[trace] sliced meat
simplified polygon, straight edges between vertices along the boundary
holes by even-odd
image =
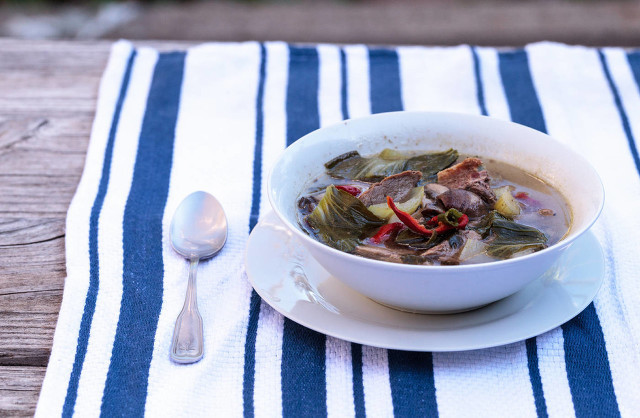
[[[439,195],[449,190],[449,188],[443,185],[442,185],[435,183],[429,183],[424,186],[425,191],[425,195],[432,199],[436,199]]]
[[[410,255],[405,255],[401,257],[402,259],[404,264],[423,265],[433,265],[433,262],[424,256],[418,255],[408,254]]]
[[[477,218],[486,215],[489,210],[489,206],[476,194],[464,189],[453,189],[439,195],[437,199],[443,205],[446,210],[453,208],[465,214],[470,218]]]
[[[372,185],[369,189],[358,196],[365,206],[369,206],[375,204],[384,203],[387,196],[391,196],[394,201],[399,202],[405,201],[409,196],[411,190],[415,187],[422,177],[421,171],[406,171],[387,177],[379,182]]]
[[[429,249],[421,255],[425,257],[432,260],[437,261],[443,264],[452,264],[446,261],[453,259],[455,255],[458,250],[457,248],[453,248],[449,242],[449,240],[445,240],[439,244]]]
[[[461,230],[450,238],[431,248],[421,254],[425,258],[435,261],[445,265],[455,265],[460,264],[460,256],[465,244],[468,239],[481,239],[481,236],[476,231],[466,230]]]
[[[422,208],[419,213],[426,218],[429,219],[439,214],[444,213],[444,209],[434,200],[430,199],[425,196],[422,200],[421,205]]]
[[[487,176],[487,182],[478,182],[471,184],[466,187],[466,190],[473,192],[479,196],[488,203],[492,205],[497,201],[497,199],[493,191],[489,186],[489,179]]]
[[[369,258],[396,263],[403,263],[402,257],[400,253],[396,251],[382,247],[373,246],[369,245],[359,245],[354,249],[354,254]]]
[[[303,215],[305,216],[309,214],[314,210],[317,205],[318,201],[316,201],[313,197],[309,196],[305,196],[307,197],[303,197],[298,200],[298,207]]]
[[[486,170],[479,169],[482,165],[482,161],[477,158],[466,158],[465,160],[447,169],[443,170],[438,173],[438,184],[443,185],[452,189],[463,189],[471,191],[479,196],[488,203],[495,203],[496,197],[494,193],[489,186],[490,179]]]

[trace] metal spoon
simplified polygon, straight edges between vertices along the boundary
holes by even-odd
[[[200,260],[213,256],[222,249],[226,241],[227,235],[227,221],[223,208],[216,198],[206,192],[198,191],[187,196],[179,205],[173,217],[170,229],[170,238],[172,246],[177,253],[190,260],[189,280],[184,305],[176,321],[173,336],[170,355],[172,360],[178,363],[193,363],[199,361],[203,355],[203,330],[202,319],[197,308],[196,281],[197,268]]]

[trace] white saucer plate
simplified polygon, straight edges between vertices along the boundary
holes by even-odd
[[[512,343],[541,334],[568,321],[580,313],[593,299],[604,280],[604,257],[600,243],[590,231],[571,245],[549,271],[516,294],[476,310],[459,314],[433,315],[409,313],[384,306],[356,292],[333,277],[320,266],[273,213],[269,213],[253,230],[248,242],[245,255],[246,270],[250,281],[257,293],[276,310],[293,321],[316,331],[349,341],[383,348],[416,351],[459,351],[485,348]]]

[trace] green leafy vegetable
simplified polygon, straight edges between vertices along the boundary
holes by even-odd
[[[433,233],[432,235],[428,236],[414,232],[409,229],[404,229],[398,233],[395,240],[395,243],[400,245],[407,246],[418,249],[428,249],[436,245],[443,240],[441,238],[437,233]]]
[[[337,157],[325,164],[328,174],[337,178],[345,178],[371,182],[377,182],[388,176],[409,170],[414,170],[422,172],[424,181],[431,181],[435,180],[437,173],[454,163],[458,157],[458,152],[452,149],[442,152],[424,154],[409,158],[396,151],[386,149],[376,156],[364,158],[355,150]]]
[[[347,192],[338,189],[333,185],[329,185],[325,194],[311,214],[305,218],[307,223],[312,229],[317,238],[324,243],[341,251],[352,252],[362,239],[373,235],[381,225],[387,222],[370,212],[361,201]]]
[[[517,223],[509,220],[505,218],[496,211],[491,211],[474,229],[484,237],[488,237],[486,252],[488,256],[504,259],[509,258],[518,253],[526,250],[531,251],[537,251],[546,248],[547,238],[545,234],[533,227]]]
[[[444,213],[438,215],[437,217],[438,221],[450,227],[457,228],[460,224],[461,219],[464,214],[460,212],[454,208],[451,208]]]
[[[346,153],[345,153],[338,156],[324,164],[327,169],[331,169],[340,163],[353,157],[359,157],[359,153],[356,151],[351,151]]]
[[[437,178],[437,173],[453,164],[458,158],[458,153],[455,149],[450,149],[443,152],[425,154],[414,157],[407,160],[407,164],[403,171],[412,170],[421,171],[423,174],[423,180],[428,181],[435,181]]]

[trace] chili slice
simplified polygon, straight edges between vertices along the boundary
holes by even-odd
[[[378,244],[386,240],[390,235],[399,230],[403,227],[403,223],[399,222],[394,223],[386,224],[382,226],[379,230],[371,239],[372,243]]]
[[[425,235],[432,235],[433,231],[427,229],[422,225],[414,218],[409,214],[397,208],[390,196],[387,196],[387,203],[390,209],[394,212],[401,222],[414,232]]]
[[[446,216],[446,212],[445,214],[437,215],[431,218],[427,223],[427,225],[432,226],[437,226],[434,231],[440,234],[449,230],[454,229],[454,226],[446,224],[440,220],[439,221],[439,216],[444,215]],[[469,217],[465,214],[461,214],[457,220],[458,224],[455,227],[457,229],[462,229],[466,227],[469,221]]]
[[[334,187],[336,187],[336,188],[344,191],[356,197],[361,193],[361,189],[355,186],[345,185],[339,185]]]
[[[527,192],[518,192],[513,196],[517,199],[525,203],[526,206],[531,206],[535,208],[541,208],[542,204],[537,200],[532,198]]]
[[[387,196],[387,203],[388,205],[400,220],[403,223],[410,229],[415,232],[425,235],[440,234],[452,229],[463,229],[468,224],[469,220],[467,215],[459,212],[455,209],[451,209],[445,213],[435,216],[429,220],[427,224],[433,226],[438,225],[435,229],[431,230],[427,229],[409,214],[398,209],[390,196]],[[460,214],[457,218],[457,225],[453,226],[445,223],[438,218],[442,216],[445,220],[448,214],[455,216]]]

